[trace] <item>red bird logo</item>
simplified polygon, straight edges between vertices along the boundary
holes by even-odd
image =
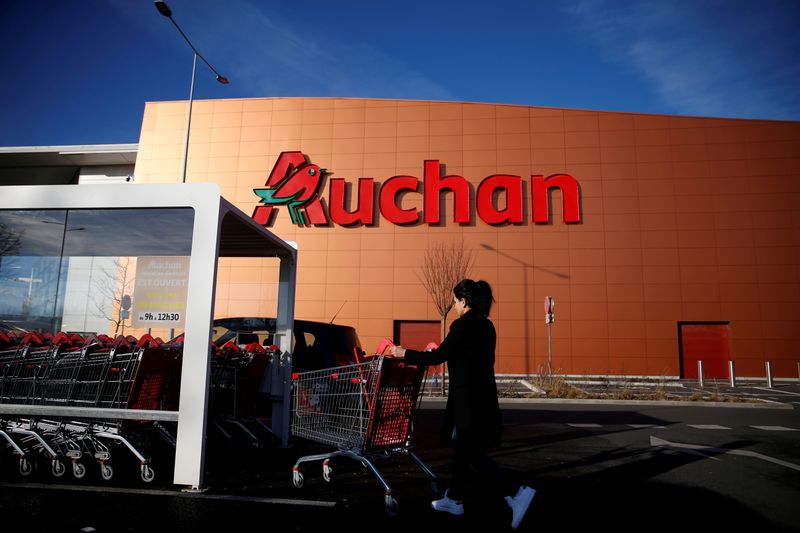
[[[289,152],[282,152],[278,158],[265,184],[266,188],[255,188],[253,192],[261,198],[261,202],[267,206],[286,205],[292,222],[300,226],[307,226],[309,222],[303,208],[319,198],[317,191],[321,183],[321,179],[326,170],[310,162],[308,158],[300,151],[293,151]]]

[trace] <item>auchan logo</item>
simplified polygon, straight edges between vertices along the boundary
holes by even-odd
[[[331,178],[327,206],[320,193],[327,170],[311,163],[309,158],[300,151],[288,151],[280,154],[263,188],[253,189],[261,199],[252,216],[255,221],[268,227],[273,225],[276,206],[285,206],[293,223],[299,226],[328,226],[332,223],[343,226],[372,225],[376,223],[374,204],[376,188],[380,214],[387,221],[400,225],[408,225],[417,223],[440,224],[440,194],[446,190],[454,193],[454,221],[463,224],[471,224],[473,213],[471,208],[472,186],[464,177],[456,175],[442,176],[442,168],[438,160],[424,160],[423,180],[410,176],[393,176],[381,184],[370,178],[359,178],[354,202],[348,200],[348,187],[344,178]],[[475,211],[480,219],[491,225],[524,223],[523,215],[524,195],[523,178],[515,175],[497,174],[484,178],[478,186],[475,195]],[[530,183],[532,220],[539,224],[549,222],[550,189],[557,189],[561,192],[563,219],[565,223],[581,222],[579,186],[575,178],[567,174],[555,174],[550,176],[532,175]],[[403,195],[417,193],[423,195],[423,209],[403,208],[400,204]],[[505,195],[505,206],[499,209],[496,199],[502,191]]]

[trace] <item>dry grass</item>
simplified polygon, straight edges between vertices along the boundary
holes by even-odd
[[[540,372],[527,381],[534,387],[543,392],[534,395],[538,396],[558,398],[588,398],[589,396],[586,392],[568,383],[563,375],[558,371],[549,375],[540,368]]]
[[[541,392],[528,392],[520,393],[519,388],[508,382],[498,394],[502,397],[535,397],[558,398],[632,400],[681,401],[742,402],[748,400],[722,395],[719,390],[694,393],[690,395],[677,394],[669,388],[667,379],[663,377],[644,386],[635,384],[627,379],[603,379],[602,385],[596,386],[591,390],[585,390],[574,384],[570,384],[560,370],[548,375],[545,369],[540,366],[538,374],[532,376],[526,381]]]

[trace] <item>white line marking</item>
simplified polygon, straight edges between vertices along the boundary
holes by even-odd
[[[750,426],[751,428],[763,430],[768,431],[800,431],[800,430],[794,428],[779,426]]]
[[[731,428],[719,425],[715,425],[711,424],[705,425],[700,424],[696,425],[689,424],[688,426],[696,429],[711,430],[730,430]]]
[[[773,393],[779,393],[791,395],[800,396],[800,393],[790,392],[792,391],[786,391],[778,389],[761,387],[750,387],[755,389],[767,391]]]
[[[0,482],[0,487],[67,490],[81,492],[96,492],[164,496],[174,497],[248,502],[322,507],[334,507],[337,502],[310,500],[276,498],[200,493],[189,493],[167,490],[160,490],[136,489],[116,487],[109,487],[74,485],[54,485],[38,483],[20,483]]]
[[[603,427],[603,426],[599,424],[587,423],[568,423],[567,425],[572,427],[579,428],[599,428]]]
[[[663,426],[652,424],[627,424],[628,427],[639,429],[649,428],[656,429],[665,429],[665,426]]]
[[[706,455],[706,453],[726,454],[744,456],[759,459],[792,469],[800,471],[800,465],[778,459],[759,453],[747,450],[738,450],[713,447],[683,443],[674,443],[652,436],[650,438],[651,446],[667,447],[677,449],[684,452],[696,455],[701,455],[711,459],[719,460],[718,458]]]
[[[541,394],[545,392],[544,390],[540,388],[525,380],[519,380],[518,383],[519,383],[530,390],[536,393]]]

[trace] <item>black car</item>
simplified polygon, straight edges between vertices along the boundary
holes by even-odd
[[[329,323],[300,320],[294,320],[294,337],[292,343],[292,367],[299,370],[314,370],[355,363],[355,351],[358,350],[359,356],[363,353],[356,331],[353,327]],[[217,319],[213,321],[212,341],[219,347],[232,340],[240,346],[255,342],[263,346],[275,344],[276,319],[261,317],[236,317]]]

